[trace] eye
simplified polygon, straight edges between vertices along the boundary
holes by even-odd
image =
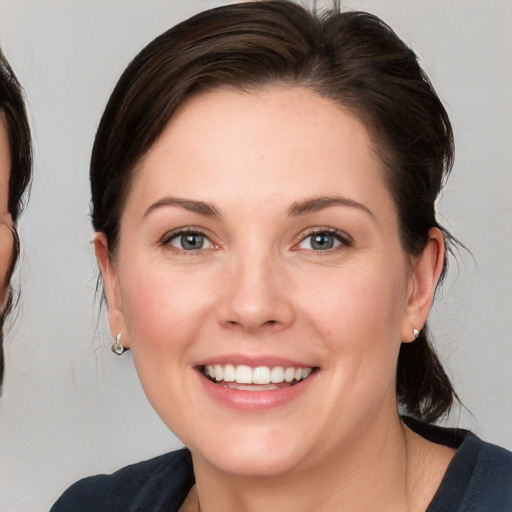
[[[324,230],[311,233],[300,241],[297,248],[316,251],[326,251],[331,250],[343,245],[346,246],[350,246],[351,242],[347,237],[336,231],[333,232],[325,230]]]
[[[164,245],[171,246],[183,251],[196,251],[215,248],[215,246],[203,233],[195,231],[179,231],[181,232],[170,233],[162,242]]]

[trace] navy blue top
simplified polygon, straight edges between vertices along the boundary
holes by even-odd
[[[192,460],[189,450],[183,449],[142,462],[128,466],[110,475],[99,475],[83,479],[72,485],[57,501],[50,512],[178,512],[194,482]],[[440,486],[426,512],[512,512],[512,453],[500,447],[484,442],[466,430],[445,428],[424,424],[410,418],[404,418],[405,423],[413,430],[428,440],[457,449]]]

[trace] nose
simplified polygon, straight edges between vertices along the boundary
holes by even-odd
[[[225,327],[232,329],[238,329],[248,333],[271,332],[276,332],[291,326],[296,318],[289,291],[289,282],[281,265],[267,253],[253,254],[246,257],[241,257],[231,264],[224,275],[221,298],[218,303],[217,314],[218,321]]]

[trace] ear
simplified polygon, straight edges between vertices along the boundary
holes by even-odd
[[[10,286],[6,283],[2,284],[4,285],[0,285],[0,316],[7,304],[9,296],[10,290]]]
[[[107,239],[104,233],[96,232],[94,239],[94,246],[97,260],[102,274],[108,309],[108,320],[112,337],[115,339],[118,333],[126,334],[126,330],[125,319],[123,310],[122,297],[117,272],[109,252]],[[129,340],[124,335],[122,341],[124,347],[129,348]]]
[[[0,314],[3,312],[10,295],[10,271],[12,271],[14,254],[14,237],[11,214],[7,213],[0,217]],[[1,125],[1,117],[0,119],[0,127]]]
[[[432,304],[435,291],[438,282],[444,265],[445,251],[444,238],[442,232],[437,228],[431,228],[429,232],[429,239],[421,255],[414,259],[410,271],[408,293],[408,298],[402,328],[402,342],[410,342],[414,341],[416,337],[413,332],[414,329],[421,331],[426,322]]]

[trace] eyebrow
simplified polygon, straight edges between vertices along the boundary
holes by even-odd
[[[219,212],[211,203],[200,201],[182,198],[168,197],[164,197],[149,206],[144,213],[143,218],[147,217],[153,211],[162,207],[174,206],[179,207],[204,216],[222,218]]]
[[[314,197],[298,202],[293,203],[289,210],[288,215],[291,216],[297,216],[305,214],[317,212],[326,208],[333,206],[340,206],[356,208],[368,214],[373,218],[375,217],[372,211],[364,205],[358,202],[348,198],[337,196],[333,197]]]
[[[366,206],[358,202],[348,198],[336,196],[337,197],[316,197],[293,203],[288,212],[288,216],[297,216],[317,212],[332,206],[341,206],[357,208],[365,212],[374,218],[373,212]],[[221,214],[211,203],[189,199],[172,197],[164,197],[149,206],[144,213],[143,218],[147,216],[153,211],[162,207],[173,206],[180,207],[187,210],[204,216],[221,218]]]

